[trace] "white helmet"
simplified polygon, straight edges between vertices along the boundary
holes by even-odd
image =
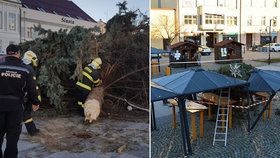
[[[90,66],[94,69],[101,69],[102,62],[101,58],[97,57],[99,58],[95,58],[89,65]]]
[[[32,51],[28,51],[24,53],[23,59],[22,59],[24,63],[28,65],[28,64],[32,64],[32,66],[37,67],[38,65],[38,59],[36,54]]]

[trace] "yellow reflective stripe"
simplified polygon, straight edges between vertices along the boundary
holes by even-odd
[[[33,76],[33,80],[36,80],[36,78],[37,77]]]
[[[28,123],[32,122],[34,120],[31,118],[29,119],[24,122],[25,124]]]
[[[92,70],[88,67],[83,68],[88,71],[90,73],[92,73]]]
[[[82,74],[87,77],[90,81],[94,82],[92,77],[87,73],[84,71],[83,70]]]
[[[39,90],[39,88],[40,87],[36,86],[36,90]]]
[[[84,104],[83,103],[78,101],[78,105],[79,105],[84,108]]]
[[[81,87],[90,91],[91,91],[91,87],[80,82],[78,82],[75,84]]]
[[[41,103],[42,98],[41,100],[41,95],[38,95],[38,99]]]
[[[100,82],[100,79],[96,79],[98,80],[94,80],[91,82],[96,83]]]

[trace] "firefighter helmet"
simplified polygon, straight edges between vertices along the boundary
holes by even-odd
[[[37,67],[38,65],[38,59],[36,54],[32,51],[28,51],[24,53],[23,59],[22,59],[25,64],[32,64],[32,66]]]
[[[101,69],[102,62],[101,58],[97,57],[99,58],[96,58],[93,60],[92,61],[89,65],[90,66],[94,69]]]

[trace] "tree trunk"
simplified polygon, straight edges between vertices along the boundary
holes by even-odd
[[[88,96],[84,107],[85,121],[89,121],[87,122],[91,123],[94,121],[92,120],[97,120],[97,119],[101,111],[103,102],[104,102],[104,87],[100,86],[101,87],[96,87],[92,89],[92,90]]]

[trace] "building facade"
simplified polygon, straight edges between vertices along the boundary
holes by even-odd
[[[0,54],[2,54],[5,52],[6,48],[9,44],[15,43],[19,43],[20,41],[20,11],[21,5],[20,1],[14,0],[0,0]]]
[[[280,43],[280,4],[280,0],[152,0],[152,7],[164,8],[171,8],[175,6],[178,22],[178,26],[180,29],[180,41],[187,40],[191,40],[200,45],[205,45],[212,47],[216,43],[226,39],[231,39],[243,43],[249,49],[256,45],[264,44],[269,42],[271,36],[271,41]],[[152,17],[150,21],[153,21]]]
[[[179,17],[180,25],[182,32],[180,39],[183,40],[191,39],[196,43],[200,45],[206,45],[212,48],[214,44],[223,40],[228,39],[238,40],[239,28],[240,23],[239,22],[239,7],[238,0],[217,0],[213,1],[201,0],[179,0]]]
[[[94,20],[76,5],[71,1],[63,0],[58,3],[54,1],[44,0],[21,0],[22,4],[21,15],[21,31],[22,29],[21,36],[21,42],[22,42],[34,39],[39,36],[34,31],[34,26],[40,26],[45,29],[49,29],[53,31],[57,31],[61,29],[70,29],[75,26],[82,26],[86,28],[89,28],[97,26],[97,22]]]
[[[101,21],[101,20],[97,22],[88,15],[82,10],[74,3],[72,1],[64,0],[58,1],[60,2],[45,0],[0,0],[0,52],[4,53],[7,46],[12,43],[18,44],[18,43],[27,41],[32,40],[38,37],[38,34],[34,31],[34,27],[39,25],[43,28],[48,30],[57,31],[61,29],[70,29],[75,26],[82,26],[86,28],[101,27],[101,32],[105,32],[105,23]]]
[[[264,44],[269,42],[270,40],[270,35],[271,37],[271,41],[274,42],[280,42],[280,33],[279,35],[280,27],[280,0],[247,0],[245,1],[241,1],[241,8],[240,12],[241,22],[241,42],[245,44],[248,49],[255,45]]]
[[[180,31],[180,29],[178,23],[178,15],[177,4],[178,4],[176,0],[151,0],[150,21],[151,42],[151,46],[160,49],[164,49],[166,50],[170,44],[173,44],[179,41]]]

